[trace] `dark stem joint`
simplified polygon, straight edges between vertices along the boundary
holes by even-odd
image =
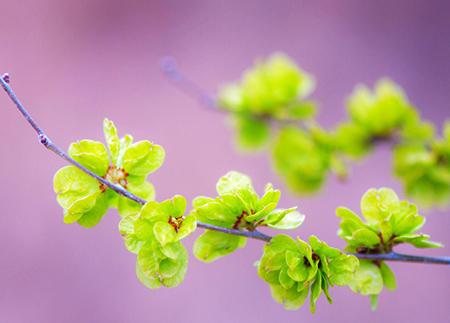
[[[42,134],[42,133],[38,135],[39,142],[45,146],[45,147],[49,147],[49,146],[51,142],[49,138],[44,134]]]
[[[5,82],[9,84],[10,82],[10,77],[9,73],[4,73],[2,76],[2,78]]]

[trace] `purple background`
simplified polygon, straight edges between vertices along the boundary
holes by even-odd
[[[64,148],[74,140],[85,138],[102,139],[101,122],[105,115],[115,121],[121,133],[130,132],[138,139],[149,139],[164,146],[167,152],[166,164],[149,179],[156,185],[159,200],[180,192],[190,199],[198,194],[213,195],[216,180],[228,170],[238,170],[251,175],[258,190],[269,180],[283,189],[282,207],[297,205],[307,216],[306,222],[297,232],[302,238],[314,233],[333,245],[345,246],[335,235],[338,223],[333,210],[340,204],[358,210],[360,197],[368,187],[391,186],[403,196],[400,184],[391,175],[391,157],[387,148],[381,148],[361,164],[354,167],[351,179],[346,185],[330,179],[322,194],[312,198],[300,198],[290,195],[273,173],[266,155],[241,156],[233,148],[231,130],[225,126],[223,115],[202,109],[195,101],[181,93],[161,75],[157,62],[167,53],[176,56],[181,67],[192,78],[212,92],[223,82],[236,79],[254,58],[278,50],[285,51],[318,79],[318,88],[313,97],[321,102],[320,122],[330,127],[345,117],[344,100],[358,81],[371,84],[380,77],[389,76],[403,86],[424,117],[441,127],[445,117],[449,117],[450,51],[450,1],[159,1],[128,1],[96,0],[74,1],[0,0],[0,72],[10,71],[14,88],[50,136]],[[1,169],[0,204],[0,322],[299,322],[306,319],[315,322],[449,322],[449,269],[441,266],[410,264],[392,264],[399,280],[397,292],[383,292],[377,312],[370,312],[368,299],[354,294],[347,288],[333,288],[334,305],[330,306],[322,298],[313,317],[306,307],[290,313],[272,300],[267,286],[257,276],[253,263],[261,254],[261,242],[251,241],[245,249],[209,265],[198,262],[192,256],[185,282],[176,289],[148,290],[137,281],[134,272],[135,256],[126,251],[117,229],[118,215],[113,211],[95,228],[90,230],[62,224],[62,211],[56,202],[52,189],[52,175],[65,163],[39,146],[34,133],[2,93],[0,99],[0,165]],[[449,245],[449,214],[444,211],[427,211],[428,221],[424,229],[436,240]],[[430,255],[450,254],[447,249],[416,252]],[[192,246],[192,237],[186,244]]]

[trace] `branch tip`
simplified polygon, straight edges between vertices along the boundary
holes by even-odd
[[[5,73],[1,76],[4,81],[9,84],[10,82],[10,75],[9,73]]]
[[[177,78],[179,74],[177,70],[177,66],[175,58],[170,56],[165,56],[167,57],[162,58],[160,64],[162,71],[169,76],[173,78]]]

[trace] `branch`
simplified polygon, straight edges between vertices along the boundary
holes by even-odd
[[[252,231],[243,231],[234,229],[230,229],[222,227],[216,226],[210,224],[204,223],[198,221],[196,226],[206,229],[222,232],[228,234],[236,235],[268,242],[272,239],[272,237],[256,230]]]
[[[9,74],[5,74],[0,77],[0,81],[2,86],[10,98],[27,121],[35,131],[41,144],[45,146],[49,150],[55,153],[68,162],[99,181],[116,192],[132,200],[141,204],[145,204],[146,201],[129,192],[120,186],[114,184],[97,175],[73,159],[57,146],[51,140],[34,120],[22,103],[20,101],[8,83],[10,79]]]
[[[164,74],[168,76],[170,80],[174,81],[183,92],[197,100],[205,107],[219,111],[223,111],[224,110],[219,110],[216,104],[216,100],[211,96],[202,88],[197,84],[183,75],[178,69],[176,63],[175,59],[171,57],[166,57],[161,60],[161,67],[164,73]]]
[[[31,116],[16,95],[9,84],[10,80],[9,74],[2,74],[0,78],[1,85],[17,108],[21,113],[37,134],[40,142],[49,150],[53,152],[68,162],[113,190],[119,194],[128,198],[144,206],[147,201],[137,196],[118,185],[114,184],[95,174],[77,162],[69,156],[61,149],[51,141],[44,131],[40,127]],[[450,257],[433,257],[406,255],[392,252],[385,254],[362,254],[358,253],[352,254],[361,259],[396,261],[435,264],[450,264]],[[229,234],[236,235],[268,242],[272,239],[272,237],[258,231],[243,231],[216,226],[198,221],[197,226],[205,229],[212,230]]]
[[[87,174],[113,190],[117,193],[130,199],[142,205],[146,204],[147,201],[137,196],[120,186],[116,185],[97,175],[83,166],[68,155],[60,148],[51,141],[51,140],[42,129],[35,121],[16,95],[9,84],[10,78],[7,73],[2,76],[0,74],[0,82],[3,88],[21,113],[37,134],[40,142],[42,144],[49,150],[53,152],[71,164],[75,166]],[[218,231],[222,232],[266,241],[270,241],[271,237],[257,231],[250,232],[224,228],[222,227],[218,227],[197,221],[197,226],[206,229]]]
[[[450,257],[430,257],[410,255],[393,252],[382,254],[363,254],[359,253],[353,254],[360,259],[379,260],[389,261],[404,262],[424,263],[429,264],[439,264],[450,265]]]

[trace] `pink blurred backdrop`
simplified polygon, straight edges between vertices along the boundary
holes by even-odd
[[[319,79],[314,97],[321,102],[320,121],[328,127],[345,118],[344,100],[358,81],[372,84],[380,76],[389,76],[402,85],[424,117],[440,126],[449,115],[450,55],[450,1],[143,1],[90,0],[82,1],[32,0],[12,1],[0,0],[0,72],[10,71],[14,88],[50,136],[63,147],[80,138],[102,138],[101,123],[105,115],[115,121],[121,133],[130,132],[138,139],[149,139],[164,146],[167,152],[166,164],[151,178],[157,188],[159,200],[179,193],[191,198],[198,194],[213,195],[216,179],[232,168],[251,175],[258,190],[268,181],[283,189],[282,206],[298,205],[307,216],[306,223],[296,232],[303,237],[313,233],[341,248],[345,244],[336,237],[338,222],[333,211],[339,204],[358,209],[360,197],[368,187],[391,186],[403,196],[399,182],[392,177],[390,153],[385,147],[353,169],[351,180],[345,185],[330,179],[322,194],[310,199],[291,196],[272,172],[267,156],[241,156],[233,149],[231,130],[224,125],[224,115],[204,109],[172,86],[160,73],[158,65],[161,56],[173,54],[187,74],[212,92],[223,82],[236,79],[254,58],[278,50],[285,51]],[[245,249],[209,265],[200,263],[192,257],[185,282],[176,289],[148,290],[137,281],[134,271],[135,256],[126,251],[117,229],[118,215],[112,211],[95,229],[62,224],[62,212],[52,192],[52,175],[65,163],[39,145],[34,133],[2,93],[0,99],[0,165],[1,169],[0,204],[0,322],[301,322],[450,322],[448,267],[413,264],[392,264],[399,280],[397,292],[383,292],[377,312],[371,312],[368,300],[344,288],[333,288],[334,304],[330,306],[322,299],[314,316],[310,314],[307,306],[298,311],[288,312],[272,300],[267,286],[257,276],[253,263],[261,254],[262,243],[252,240]],[[448,211],[427,211],[428,221],[424,229],[438,241],[450,245]],[[447,249],[422,252],[429,255],[450,254]],[[192,237],[186,244],[192,246]]]

